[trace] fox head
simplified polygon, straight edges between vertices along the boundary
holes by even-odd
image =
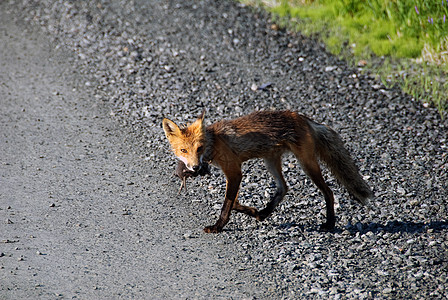
[[[203,123],[204,117],[204,111],[195,122],[188,126],[178,126],[171,120],[164,118],[162,123],[164,131],[174,153],[180,160],[184,162],[187,168],[192,171],[197,171],[200,169],[206,144],[205,133],[205,127]]]

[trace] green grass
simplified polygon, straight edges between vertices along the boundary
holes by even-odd
[[[405,92],[417,99],[428,103],[432,103],[442,112],[448,109],[448,75],[448,0],[282,0],[278,1],[270,0],[240,0],[244,2],[263,6],[272,12],[274,21],[281,26],[296,30],[308,35],[318,35],[326,44],[329,51],[350,61],[355,62],[361,59],[373,62],[374,71],[381,76],[382,80],[390,85],[399,84]]]

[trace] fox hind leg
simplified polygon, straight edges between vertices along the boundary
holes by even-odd
[[[320,227],[325,230],[333,230],[335,226],[334,198],[333,193],[324,180],[320,170],[320,168],[317,164],[318,168],[312,166],[308,166],[304,167],[305,171],[319,189],[323,193],[326,204],[326,210],[327,220],[324,224]]]
[[[236,199],[233,205],[233,207],[232,209],[238,212],[246,214],[252,217],[258,218],[259,213],[257,209],[253,207],[242,205],[239,203],[238,199]]]
[[[333,193],[326,183],[322,175],[320,166],[316,157],[313,151],[300,150],[296,148],[292,150],[296,156],[299,160],[305,172],[319,189],[323,193],[326,204],[327,221],[320,226],[324,230],[333,230],[335,226],[334,198]]]
[[[262,221],[268,217],[274,210],[284,197],[287,191],[287,185],[285,181],[282,173],[281,158],[281,154],[269,158],[265,158],[265,164],[268,170],[273,176],[276,183],[277,190],[265,208],[259,212],[259,216],[256,218],[260,221]]]

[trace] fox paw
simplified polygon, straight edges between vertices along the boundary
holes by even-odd
[[[270,210],[262,209],[264,210],[259,211],[258,216],[257,214],[256,218],[258,221],[263,221],[273,212]]]
[[[207,233],[218,233],[222,231],[222,228],[217,227],[219,226],[213,225],[212,226],[208,226],[204,228],[204,232]]]
[[[320,229],[323,231],[333,231],[335,228],[335,223],[330,223],[326,222],[326,223],[321,224]]]

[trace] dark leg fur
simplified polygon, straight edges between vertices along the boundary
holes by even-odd
[[[302,167],[307,175],[308,175],[321,192],[323,193],[326,205],[326,209],[327,221],[321,225],[321,229],[330,231],[334,229],[335,224],[334,198],[333,193],[326,183],[322,175],[320,167],[318,163],[317,159],[312,151],[308,151],[299,149],[293,149],[294,153],[301,163]]]
[[[257,209],[253,207],[241,205],[238,201],[239,200],[235,200],[233,207],[233,211],[234,210],[238,212],[246,214],[252,217],[258,218],[259,214],[259,213]]]
[[[316,161],[316,165],[309,165],[303,166],[305,171],[319,189],[323,194],[325,199],[326,207],[327,221],[320,227],[325,230],[333,230],[335,226],[335,221],[334,200],[333,193],[324,180],[319,166]]]
[[[215,225],[205,227],[204,230],[207,233],[216,233],[221,232],[223,227],[228,223],[230,217],[231,211],[234,206],[237,197],[240,184],[242,177],[241,171],[235,174],[228,174],[223,170],[227,178],[226,194],[223,206],[221,212],[220,216]]]
[[[260,221],[263,221],[265,219],[271,214],[281,201],[284,197],[287,191],[287,186],[282,173],[281,162],[281,155],[274,157],[265,160],[265,164],[268,170],[273,176],[275,180],[277,188],[276,192],[267,205],[264,209],[259,212],[259,216],[256,218]]]
[[[238,212],[243,213],[255,218],[260,221],[262,221],[268,217],[272,213],[276,207],[284,197],[287,191],[287,186],[282,174],[281,165],[281,156],[277,156],[272,158],[264,160],[268,170],[273,176],[276,182],[277,189],[271,200],[268,204],[267,207],[260,211],[255,208],[248,206],[241,205],[236,199],[232,209]]]

